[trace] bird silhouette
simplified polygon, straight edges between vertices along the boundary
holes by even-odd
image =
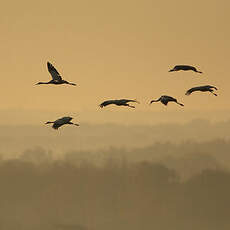
[[[55,84],[53,85],[67,84],[76,86],[76,84],[75,83],[71,83],[65,80],[63,80],[61,76],[56,69],[51,63],[47,62],[47,64],[48,70],[52,77],[52,78],[53,79],[48,82],[39,82],[35,85],[46,84]]]
[[[152,104],[154,102],[159,102],[159,101],[166,106],[167,106],[168,102],[174,102],[181,106],[185,106],[184,105],[178,102],[177,99],[174,98],[170,96],[164,95],[162,95],[159,99],[155,100],[153,100],[149,103]]]
[[[113,104],[119,106],[125,106],[133,108],[135,108],[135,106],[129,105],[128,102],[134,102],[139,103],[139,102],[135,100],[123,99],[120,99],[116,100],[109,100],[105,101],[99,105],[101,108],[102,108],[111,104]]]
[[[218,95],[215,93],[214,94],[214,89],[216,90],[218,89],[214,86],[208,85],[204,85],[206,86],[200,86],[194,87],[188,90],[187,91],[185,94],[186,96],[187,94],[187,96],[196,91],[207,92],[209,92],[216,96]]]
[[[202,72],[197,70],[195,67],[188,65],[176,65],[173,69],[169,70],[169,72],[178,71],[182,70],[185,71],[191,70],[198,73],[202,73]]]
[[[57,129],[62,126],[66,124],[74,125],[79,126],[79,124],[72,123],[71,120],[74,118],[70,117],[63,117],[54,121],[49,121],[44,124],[51,124],[52,122],[53,126],[52,124],[52,128]]]

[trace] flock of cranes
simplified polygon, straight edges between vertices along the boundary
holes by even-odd
[[[62,77],[53,65],[49,62],[47,62],[47,66],[48,70],[52,77],[52,80],[51,80],[47,82],[39,82],[35,85],[48,84],[52,84],[56,85],[65,84],[76,86],[76,84],[67,81],[62,79]],[[98,105],[102,108],[109,105],[113,104],[117,106],[124,106],[132,108],[135,108],[135,106],[129,104],[130,102],[139,103],[141,103],[136,100],[126,99],[120,99],[116,100],[107,100]],[[55,129],[57,129],[62,126],[66,124],[75,125],[75,126],[79,126],[79,124],[73,123],[70,121],[74,118],[70,117],[63,117],[53,121],[49,121],[44,124],[54,124],[51,126]],[[190,89],[186,91],[185,95],[189,95],[197,91],[205,92],[209,92],[214,95],[217,96],[217,94],[213,91],[218,89],[214,86],[209,85],[205,85],[203,86],[199,86],[191,88]],[[166,106],[169,102],[173,102],[181,106],[184,106],[184,104],[178,102],[177,99],[170,96],[164,95],[162,95],[159,99],[155,100],[151,100],[150,103],[151,104],[154,102],[160,102]],[[188,65],[176,65],[173,69],[169,70],[169,72],[178,71],[189,71],[189,70],[193,71],[197,73],[201,73],[203,72],[197,70],[195,67]]]

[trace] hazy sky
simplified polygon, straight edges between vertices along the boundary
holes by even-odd
[[[149,127],[140,126],[124,128],[130,122],[148,123],[158,120],[173,122],[190,117],[230,119],[229,91],[230,79],[229,75],[230,59],[230,2],[214,0],[160,0],[68,0],[64,1],[50,0],[1,1],[0,14],[0,54],[1,60],[0,111],[0,179],[1,183],[0,208],[0,228],[6,230],[12,229],[79,230],[152,229],[203,230],[230,229],[229,212],[230,175],[229,171],[229,122],[213,125],[207,122],[192,122],[185,126],[174,125]],[[51,79],[46,66],[47,61],[51,62],[66,80],[77,83],[77,87],[65,85],[34,85],[39,81],[47,81]],[[132,98],[142,102],[136,108],[106,107],[101,110],[98,106],[102,101],[114,98]],[[43,123],[48,120],[52,120],[65,115],[72,115],[75,123],[80,123],[81,127],[65,127],[57,132]],[[218,97],[205,93],[195,93],[187,97],[185,91],[194,86],[207,84],[214,85],[218,88]],[[166,107],[160,103],[149,106],[149,101],[164,94],[176,97],[185,107],[171,103]],[[195,66],[205,74],[190,72],[168,72],[175,64],[189,64]],[[83,160],[101,161],[97,156],[108,156],[108,164],[101,168],[97,168]],[[159,163],[130,164],[126,162],[125,154],[132,160],[146,160],[157,159]],[[174,168],[184,176],[193,175],[183,183],[178,181],[178,174]],[[216,138],[217,134],[220,140],[204,143],[194,143],[193,140],[208,140]],[[57,158],[63,152],[63,161],[51,163],[52,157]],[[155,143],[160,140],[175,143],[179,139],[183,144]],[[119,150],[126,145],[140,148],[131,150]],[[123,125],[114,127],[106,123],[119,121]],[[108,151],[98,151],[106,144],[112,146]],[[22,153],[20,158],[4,161],[1,158],[12,158]],[[121,156],[122,164],[116,164],[116,156]],[[83,152],[87,145],[96,151]],[[79,168],[72,165],[82,160],[82,164]],[[193,174],[209,168],[214,170]],[[99,121],[106,124],[98,126],[94,124]],[[22,125],[26,123],[37,124],[33,126]],[[7,124],[20,126],[10,128]],[[142,147],[150,143],[154,146]]]
[[[98,104],[104,100],[114,98],[129,98],[138,99],[142,104],[136,107],[138,111],[165,111],[163,105],[158,104],[150,107],[146,104],[150,99],[158,97],[164,93],[175,97],[186,105],[185,110],[204,111],[220,111],[229,109],[229,93],[228,89],[230,82],[229,74],[230,32],[228,25],[230,20],[229,9],[230,5],[228,1],[207,0],[181,1],[122,0],[110,1],[105,0],[65,1],[30,1],[22,0],[18,1],[6,1],[2,3],[0,11],[1,38],[1,86],[0,95],[2,99],[0,110],[32,110],[91,111],[98,110]],[[47,60],[53,63],[64,79],[78,83],[78,87],[45,85],[37,86],[33,85],[39,81],[49,81],[50,77],[46,65]],[[184,95],[185,91],[191,87],[205,84],[215,85],[219,90],[219,96],[215,97],[208,94],[196,93],[188,97]],[[192,64],[205,73],[201,75],[191,72],[177,72],[169,73],[168,70],[176,64]],[[166,110],[173,111],[181,111],[180,107],[172,104]],[[116,111],[109,107],[105,110]],[[118,108],[125,111],[129,108]]]

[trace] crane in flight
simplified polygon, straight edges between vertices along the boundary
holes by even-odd
[[[134,108],[136,107],[128,104],[129,102],[133,102],[140,103],[136,100],[124,99],[119,99],[117,100],[109,100],[102,102],[99,106],[102,108],[111,104],[113,104],[119,106],[125,106],[133,108]]]
[[[187,96],[196,91],[207,92],[209,92],[216,96],[218,95],[215,93],[214,94],[214,89],[216,90],[218,89],[214,86],[208,85],[203,85],[205,86],[200,86],[194,87],[186,91],[185,95],[187,95]]]
[[[51,124],[52,122],[53,126],[52,124],[52,128],[57,129],[62,126],[66,124],[75,125],[75,126],[79,126],[79,124],[73,123],[70,121],[74,118],[70,117],[64,117],[60,118],[54,121],[49,121],[44,124]]]
[[[181,106],[184,106],[184,104],[178,102],[177,99],[174,98],[170,96],[164,95],[162,95],[159,99],[155,100],[151,100],[150,103],[151,104],[154,102],[159,102],[159,101],[166,106],[167,106],[168,102],[174,102]]]
[[[53,79],[48,82],[39,82],[35,85],[46,84],[55,84],[53,85],[67,84],[76,86],[76,84],[75,83],[71,83],[65,80],[63,80],[61,76],[54,66],[49,62],[47,62],[47,66],[48,70],[52,77],[52,78]]]
[[[195,67],[188,65],[175,65],[173,69],[169,70],[169,72],[178,71],[182,70],[185,71],[191,70],[198,73],[202,73],[202,72],[197,70]]]

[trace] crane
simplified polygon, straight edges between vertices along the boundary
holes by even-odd
[[[74,118],[70,117],[66,116],[68,117],[63,117],[58,119],[54,121],[48,121],[44,124],[51,124],[52,122],[53,126],[52,124],[52,128],[57,129],[62,126],[66,124],[75,125],[75,126],[79,126],[79,124],[73,123],[70,121]]]
[[[173,69],[169,70],[169,72],[178,71],[182,70],[185,71],[191,70],[198,73],[202,73],[202,72],[197,70],[195,67],[188,65],[175,65]]]
[[[186,91],[185,95],[187,95],[187,96],[196,91],[207,92],[209,92],[216,96],[218,95],[215,93],[214,94],[214,89],[216,90],[218,89],[214,86],[208,85],[203,85],[205,86],[200,86],[194,87]]]
[[[111,104],[113,104],[119,106],[125,106],[133,108],[135,108],[135,106],[129,105],[128,102],[133,102],[140,103],[136,100],[124,99],[120,99],[116,100],[109,100],[102,102],[99,106],[102,108]]]
[[[65,80],[63,80],[61,76],[54,66],[49,62],[47,62],[47,66],[48,70],[52,77],[52,78],[53,79],[48,82],[39,82],[35,85],[46,84],[55,84],[53,85],[67,84],[76,86],[76,84],[75,83],[71,83]]]
[[[170,96],[164,95],[162,95],[159,99],[155,100],[153,100],[149,103],[152,104],[154,102],[159,102],[159,101],[166,106],[167,106],[168,102],[174,102],[181,106],[185,106],[184,105],[178,102],[177,99],[174,98]]]

